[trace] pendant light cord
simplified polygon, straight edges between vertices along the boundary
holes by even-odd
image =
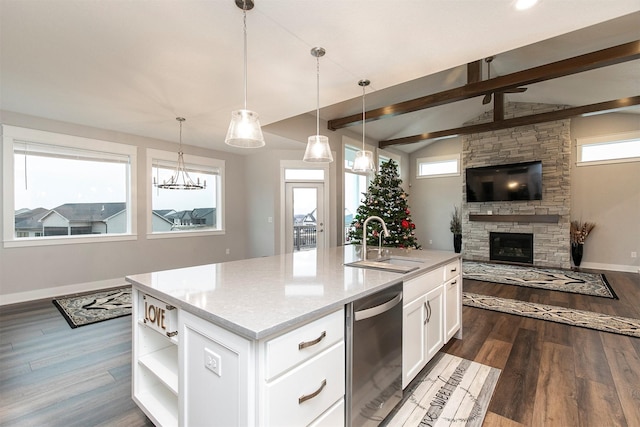
[[[243,18],[244,40],[244,109],[247,110],[247,35],[246,12],[246,0],[243,5]]]
[[[365,115],[365,95],[366,85],[362,85],[363,91],[362,102],[363,116],[363,149],[362,147],[363,153],[365,150],[365,122],[366,124]]]
[[[316,135],[320,135],[319,128],[319,93],[320,93],[319,89],[320,81],[319,60],[319,57],[320,56],[316,57],[317,63],[317,112],[316,116],[317,122],[317,130]]]

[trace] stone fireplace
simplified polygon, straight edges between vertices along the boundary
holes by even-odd
[[[516,263],[520,263],[533,264],[533,234],[529,233],[510,233],[490,232],[490,260],[495,261],[504,261]]]
[[[542,199],[529,201],[495,202],[466,202],[466,182],[463,174],[463,206],[463,257],[468,260],[491,261],[491,233],[532,234],[532,260],[525,262],[538,266],[570,268],[570,159],[571,146],[570,133],[570,120],[567,119],[463,136],[463,168],[525,162],[537,160],[542,161]],[[563,109],[563,106],[525,103],[506,103],[505,108],[505,119]],[[489,111],[466,125],[491,121],[493,112]]]

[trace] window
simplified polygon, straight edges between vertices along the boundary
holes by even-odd
[[[285,168],[285,180],[290,181],[323,181],[325,177],[325,169],[303,169]]]
[[[195,182],[205,183],[205,188],[198,190],[188,190],[162,189],[153,184],[168,181],[175,172],[177,161],[177,153],[151,149],[147,149],[147,164],[148,178],[147,187],[149,191],[148,204],[151,208],[148,221],[147,233],[149,238],[183,236],[187,233],[214,234],[222,234],[224,230],[223,190],[224,186],[224,161],[215,159],[184,154],[185,168],[191,179]]]
[[[393,160],[397,165],[398,175],[401,176],[401,156],[384,150],[378,149],[378,171],[382,164],[389,161],[389,160]]]
[[[577,139],[577,165],[581,166],[599,164],[605,164],[627,162],[640,161],[640,132],[630,132],[618,134],[601,136],[590,138]]]
[[[344,156],[345,160],[344,165],[344,215],[343,219],[344,223],[343,233],[344,243],[349,243],[348,238],[348,231],[353,220],[357,212],[358,207],[362,204],[363,194],[367,191],[369,179],[369,175],[352,172],[353,163],[355,159],[355,153],[361,149],[350,145],[344,144]]]
[[[447,156],[442,156],[422,158],[417,158],[417,178],[431,178],[435,177],[460,176],[460,155],[449,155]]]
[[[60,244],[93,241],[135,239],[135,206],[131,192],[135,185],[136,147],[128,145],[3,125],[3,157],[4,237],[5,247]]]

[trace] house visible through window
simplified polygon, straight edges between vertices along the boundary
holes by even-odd
[[[631,132],[619,134],[577,139],[577,162],[578,166],[636,161],[640,161],[640,132]]]
[[[222,194],[224,170],[224,161],[197,156],[184,155],[186,172],[193,181],[205,184],[205,188],[193,190],[162,189],[153,184],[169,181],[171,176],[176,174],[177,153],[148,149],[149,174],[150,178],[148,182],[151,202],[150,221],[150,234],[168,236],[172,234],[188,232],[219,232],[223,230]]]
[[[135,147],[114,143],[8,126],[3,126],[4,165],[5,245],[10,246],[18,242],[25,242],[29,244],[53,244],[77,241],[76,238],[98,238],[129,235],[133,234],[131,193],[132,177],[135,161]]]

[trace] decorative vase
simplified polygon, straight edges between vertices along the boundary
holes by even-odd
[[[573,262],[576,267],[579,267],[583,256],[583,244],[572,244],[571,247],[571,254]]]
[[[455,253],[460,253],[461,251],[462,239],[462,235],[460,234],[455,234],[453,235],[453,239],[454,249]]]

